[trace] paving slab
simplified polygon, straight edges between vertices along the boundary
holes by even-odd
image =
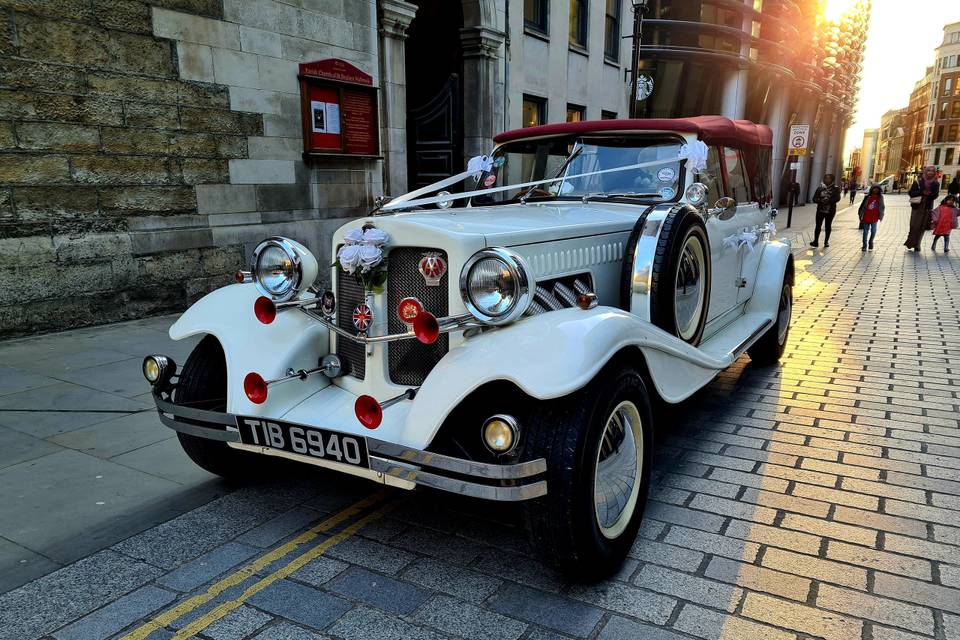
[[[57,380],[48,376],[30,373],[24,370],[8,366],[0,366],[0,396],[40,387],[48,386],[57,383]]]
[[[64,449],[55,444],[0,425],[0,469],[22,462],[38,458]]]
[[[137,413],[124,415],[103,421],[93,425],[76,429],[48,437],[45,442],[72,449],[100,458],[109,459],[165,440],[176,439],[176,433],[159,423],[156,411],[148,410]]]
[[[142,371],[143,357],[127,357],[119,361],[53,374],[58,379],[112,394],[132,398],[150,391],[150,385],[143,377]]]
[[[323,629],[352,608],[351,603],[344,599],[313,588],[286,580],[279,580],[253,596],[249,601],[250,604],[267,612],[314,629]]]
[[[89,640],[95,638],[106,638],[122,630],[136,621],[173,601],[177,597],[174,592],[161,589],[150,585],[146,585],[112,602],[108,605],[90,614],[52,634],[57,640]]]
[[[63,565],[4,538],[0,537],[0,594],[59,569]]]
[[[197,466],[187,455],[183,450],[178,438],[174,436],[166,438],[152,444],[112,457],[110,461],[183,485],[195,485],[212,481],[219,480],[219,478]],[[152,412],[155,419],[156,414]]]

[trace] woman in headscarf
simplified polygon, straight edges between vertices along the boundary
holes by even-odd
[[[909,193],[911,208],[910,224],[908,237],[904,244],[909,249],[919,252],[924,232],[930,227],[931,213],[940,189],[940,183],[936,174],[936,166],[931,165],[924,168],[922,175],[912,183]]]

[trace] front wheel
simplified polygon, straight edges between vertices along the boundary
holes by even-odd
[[[541,551],[549,562],[575,579],[591,581],[609,576],[619,569],[637,534],[647,497],[652,444],[652,412],[647,388],[640,373],[628,366],[602,372],[588,387],[573,395],[544,405],[530,419],[525,457],[532,459],[543,457],[547,460],[547,496],[526,504],[526,520],[533,545]]]
[[[753,362],[759,365],[768,365],[776,363],[783,355],[787,343],[792,315],[793,302],[791,285],[785,281],[782,286],[778,309],[778,314],[775,322],[758,341],[748,348],[748,354]]]

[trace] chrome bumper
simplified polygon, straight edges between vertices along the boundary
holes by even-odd
[[[523,463],[498,465],[477,462],[406,447],[365,436],[369,452],[370,472],[386,484],[420,485],[472,497],[500,501],[521,501],[540,497],[547,493],[547,481],[537,478],[546,472],[546,462],[543,458]],[[240,443],[240,435],[236,428],[236,416],[232,414],[198,409],[175,404],[164,397],[164,393],[154,386],[153,395],[161,422],[173,430],[197,437],[232,443]],[[331,463],[307,456],[282,452],[285,457],[301,462],[349,472],[364,468]],[[399,483],[387,482],[392,477]]]

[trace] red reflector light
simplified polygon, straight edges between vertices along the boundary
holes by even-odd
[[[246,282],[246,278],[243,272],[244,271],[238,271],[234,274],[234,278],[237,283],[242,284]]]
[[[264,296],[259,296],[255,302],[254,311],[257,318],[262,324],[269,324],[273,322],[276,317],[277,309],[273,301]]]
[[[425,311],[421,311],[413,321],[413,329],[416,336],[419,341],[424,344],[432,344],[437,341],[440,334],[439,323],[434,315]]]
[[[267,385],[263,378],[255,372],[250,372],[244,379],[243,385],[245,393],[249,400],[255,404],[262,404],[267,398]]]
[[[381,423],[383,415],[381,406],[372,396],[366,395],[360,395],[355,402],[355,412],[358,419],[365,428],[372,429],[376,429]]]

